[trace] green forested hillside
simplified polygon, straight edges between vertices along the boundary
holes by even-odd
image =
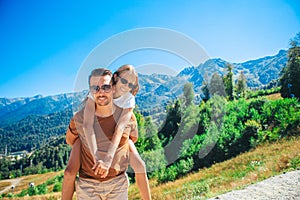
[[[33,115],[29,116],[22,120],[16,123],[0,129],[0,153],[4,154],[5,149],[7,145],[8,153],[23,150],[27,150],[29,153],[33,150],[38,149],[42,146],[48,143],[55,138],[64,135],[66,131],[69,122],[73,114],[71,108],[61,112],[54,113],[49,115]]]
[[[1,171],[0,174],[0,179],[15,178],[24,175],[35,174],[39,174],[44,173],[50,171],[57,171],[63,169],[66,165],[68,161],[69,155],[71,148],[70,146],[66,144],[64,135],[54,139],[46,145],[39,149],[32,152],[32,154],[18,160],[13,159],[13,160],[4,157],[1,159],[0,166]]]

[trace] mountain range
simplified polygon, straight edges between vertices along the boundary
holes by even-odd
[[[155,74],[149,75],[139,74],[139,79],[140,89],[136,97],[138,109],[145,115],[150,115],[156,112],[163,112],[167,104],[171,101],[179,97],[183,92],[183,85],[188,82],[192,82],[194,86],[195,95],[199,96],[201,92],[201,87],[204,80],[206,81],[216,72],[222,75],[226,74],[226,66],[228,62],[220,58],[215,58],[208,60],[198,66],[190,66],[185,68],[175,76],[159,74]],[[21,122],[30,124],[27,119],[35,119],[39,117],[46,120],[45,116],[53,115],[55,113],[60,113],[71,109],[76,110],[83,99],[84,99],[88,91],[83,91],[78,93],[68,93],[45,97],[38,95],[33,97],[13,98],[0,98],[0,129],[2,134],[6,134],[6,131],[10,127],[17,123],[19,127],[26,127],[26,125],[20,125]],[[233,67],[234,80],[236,80],[239,72],[243,71],[247,79],[247,86],[251,88],[256,88],[263,87],[274,81],[278,80],[281,71],[287,62],[287,50],[280,50],[278,54],[240,63],[230,63]],[[0,141],[0,145],[5,143],[5,141]],[[61,130],[62,125],[61,123],[59,126]]]
[[[183,85],[188,82],[193,83],[196,96],[200,94],[203,81],[209,82],[210,77],[216,72],[220,74],[221,76],[227,73],[227,63],[231,64],[233,67],[234,81],[236,81],[240,72],[244,73],[247,79],[247,86],[250,88],[261,88],[268,85],[273,81],[278,80],[281,71],[287,62],[287,50],[280,50],[277,55],[264,57],[256,60],[252,60],[241,63],[230,63],[219,58],[211,59],[208,60],[204,63],[197,66],[190,66],[185,68],[175,76],[157,74],[147,75],[139,75],[139,80],[141,88],[136,97],[138,106],[143,110],[147,109],[150,110],[156,107],[160,107],[172,99],[176,98],[183,93]]]

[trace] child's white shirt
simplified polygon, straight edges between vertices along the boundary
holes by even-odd
[[[120,97],[113,99],[114,104],[124,109],[130,108],[134,108],[135,106],[135,99],[134,95],[133,95],[129,92],[125,94],[120,96]]]
[[[114,104],[121,108],[125,109],[130,108],[134,108],[135,106],[135,96],[129,92],[128,92],[125,94],[120,96],[120,97],[113,99]],[[94,97],[89,91],[88,96],[88,97],[92,99],[94,101],[95,101]]]

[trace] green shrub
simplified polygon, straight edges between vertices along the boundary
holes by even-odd
[[[46,194],[47,192],[47,184],[45,183],[37,186],[38,192],[38,194]]]
[[[8,192],[7,197],[12,198],[14,197],[14,194],[13,193],[9,193]]]
[[[16,196],[20,197],[23,197],[27,195],[28,194],[28,190],[26,189],[24,190],[22,190],[21,193],[20,193]]]
[[[298,169],[300,166],[300,157],[298,157],[300,156],[296,157],[290,160],[289,165],[290,163],[291,168],[296,169]]]
[[[60,192],[62,189],[62,183],[60,182],[56,182],[53,188],[53,192]]]
[[[159,173],[158,178],[158,183],[164,183],[169,181],[173,181],[177,178],[178,174],[177,170],[175,165],[171,165],[171,166],[162,170],[161,169],[161,173]]]
[[[38,190],[37,187],[33,186],[34,187],[29,187],[28,190],[28,195],[30,196],[37,195],[38,194]]]
[[[156,171],[158,171],[166,167],[167,162],[165,159],[164,149],[163,148],[159,148],[159,149],[148,151],[143,152],[142,151],[141,156],[146,165],[147,171],[152,173]]]
[[[188,158],[184,160],[182,159],[178,162],[176,166],[177,166],[177,170],[178,176],[182,176],[186,174],[191,171],[194,165],[193,158]]]
[[[197,197],[204,197],[209,191],[209,186],[207,183],[203,182],[194,182],[182,186],[182,187],[176,189],[176,199],[194,199]]]

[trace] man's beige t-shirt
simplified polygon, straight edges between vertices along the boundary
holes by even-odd
[[[129,148],[128,143],[129,137],[131,132],[136,132],[137,126],[135,118],[131,118],[130,122],[126,126],[119,144],[115,154],[108,174],[106,178],[101,178],[100,175],[95,175],[92,169],[94,163],[93,158],[90,152],[83,130],[83,114],[84,110],[81,110],[75,114],[75,115],[71,120],[66,136],[68,143],[73,144],[78,137],[80,138],[82,144],[81,147],[81,156],[80,154],[81,166],[79,172],[79,176],[83,178],[90,178],[102,181],[108,180],[119,175],[124,173],[127,169],[129,161]],[[94,131],[96,136],[97,148],[98,149],[97,153],[101,155],[105,155],[111,142],[115,129],[118,120],[122,112],[121,108],[116,106],[114,114],[108,117],[103,118],[96,116],[94,118]]]

